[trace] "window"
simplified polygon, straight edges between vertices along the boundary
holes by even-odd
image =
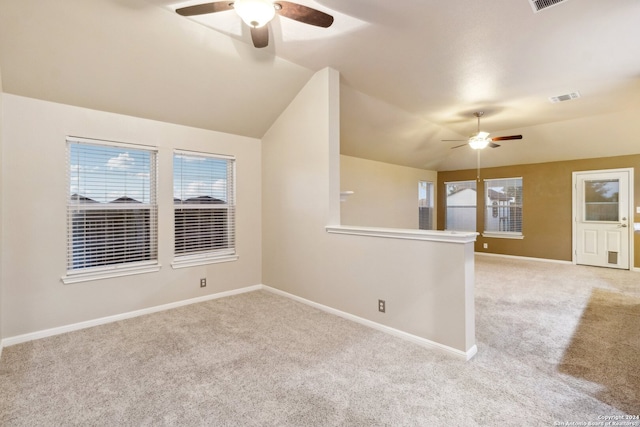
[[[421,181],[420,180],[418,190],[419,229],[428,230],[433,230],[433,182]]]
[[[446,199],[445,226],[445,230],[460,231],[476,231],[476,206],[477,202],[476,181],[461,181],[445,183]]]
[[[235,189],[234,185],[235,161],[232,157],[190,152],[174,152],[174,169],[175,252],[174,267],[178,267],[233,260],[237,259],[235,248]]]
[[[584,221],[600,221],[619,222],[619,179],[605,179],[603,180],[584,180]]]
[[[492,234],[496,237],[517,237],[522,235],[522,206],[523,201],[522,192],[522,178],[509,178],[505,179],[488,179],[484,181],[485,185],[485,228],[484,235]]]
[[[68,233],[67,276],[63,279],[65,283],[146,271],[157,271],[157,215],[156,192],[156,151],[136,146],[68,137],[67,141],[68,153]]]

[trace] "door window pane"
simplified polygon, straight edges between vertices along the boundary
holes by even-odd
[[[609,180],[584,180],[584,196],[585,204],[584,208],[585,216],[585,221],[602,221],[619,222],[619,179],[611,179]]]

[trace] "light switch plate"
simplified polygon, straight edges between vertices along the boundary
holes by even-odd
[[[639,214],[640,214],[640,206],[636,207],[636,213]]]

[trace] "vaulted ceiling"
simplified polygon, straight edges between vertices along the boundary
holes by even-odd
[[[636,0],[567,0],[534,14],[530,0],[451,0],[439,3],[420,0],[302,0],[296,1],[334,15],[334,25],[327,29],[312,27],[278,16],[270,24],[270,45],[264,49],[254,49],[247,30],[233,10],[192,19],[176,15],[173,9],[203,1],[147,0],[59,0],[51,3],[38,0],[0,0],[0,73],[4,92],[260,138],[314,72],[329,65],[341,72],[341,150],[343,154],[440,171],[475,167],[476,153],[468,147],[449,149],[456,143],[444,143],[441,139],[463,139],[477,129],[473,111],[485,111],[481,127],[493,136],[523,134],[524,140],[504,142],[500,148],[483,150],[483,165],[490,166],[640,153],[640,3]],[[581,98],[552,104],[548,98],[579,91]]]

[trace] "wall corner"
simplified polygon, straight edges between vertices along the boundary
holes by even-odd
[[[328,194],[329,198],[328,203],[329,207],[328,218],[328,225],[340,225],[340,122],[340,76],[339,72],[331,68],[327,68],[328,90],[328,140],[329,148],[328,152],[329,160],[329,190]]]

